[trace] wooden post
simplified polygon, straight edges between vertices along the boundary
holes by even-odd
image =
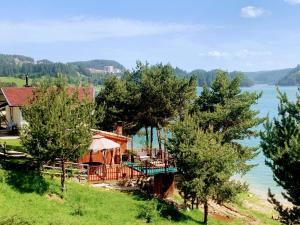
[[[61,177],[61,190],[64,194],[65,190],[65,171],[66,173],[65,168],[65,163],[64,159],[61,159],[61,168],[62,172]]]
[[[116,149],[112,149],[111,161],[110,165],[113,166],[114,164],[115,150]]]
[[[150,131],[150,158],[153,158],[152,152],[153,144],[153,127],[151,124]]]
[[[118,180],[119,170],[118,164],[116,168],[115,167],[116,171],[116,180]]]

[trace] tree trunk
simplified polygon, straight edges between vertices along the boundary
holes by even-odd
[[[194,209],[194,205],[195,199],[196,198],[192,197],[191,206],[192,211]]]
[[[199,198],[197,196],[196,201],[196,206],[198,210],[199,208],[199,203],[200,205],[199,200]]]
[[[149,146],[149,142],[148,129],[149,128],[145,127],[145,131],[146,141],[146,150],[148,151]]]
[[[157,130],[157,136],[159,148],[159,152],[160,151],[162,150],[161,141],[161,131],[158,127]]]
[[[61,178],[61,190],[63,194],[65,191],[65,162],[62,158],[61,160],[61,167],[62,171]]]
[[[153,141],[153,126],[151,126],[150,129],[150,156],[152,159],[152,155]]]
[[[208,223],[208,203],[206,200],[204,203],[204,219],[203,223],[207,225]]]
[[[164,134],[164,159],[165,161],[168,160],[167,154],[167,150],[166,146],[168,138],[167,140],[167,128],[165,127],[163,128]]]

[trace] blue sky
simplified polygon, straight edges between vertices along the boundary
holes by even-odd
[[[210,69],[218,68],[229,70],[253,71],[293,67],[300,63],[300,0],[185,0],[118,0],[103,1],[99,0],[53,0],[49,1],[31,0],[8,1],[0,0],[0,52],[10,54],[21,54],[40,59],[46,58],[51,60],[64,62],[71,61],[97,59],[113,59],[118,61],[129,68],[134,67],[136,60],[147,60],[151,63],[164,62],[188,70],[192,70],[197,68]]]

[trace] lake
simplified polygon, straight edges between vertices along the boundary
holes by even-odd
[[[278,198],[282,200],[280,194],[282,189],[276,185],[276,184],[273,180],[273,175],[271,169],[265,165],[265,156],[261,153],[252,161],[258,165],[245,175],[242,179],[249,183],[250,191],[256,194],[265,199],[267,198],[268,188],[271,188],[272,192],[276,194]],[[268,116],[271,118],[277,117],[278,107],[279,101],[277,97],[277,89],[275,86],[265,85],[256,85],[248,88],[243,88],[244,91],[251,91],[262,92],[262,97],[258,100],[258,104],[254,106],[254,109],[261,111],[259,115],[263,117]],[[296,95],[298,87],[294,86],[289,87],[279,87],[279,90],[286,93],[290,100],[296,100]],[[243,141],[244,144],[250,146],[258,146],[260,142],[260,138],[254,138],[252,139]],[[263,129],[263,125],[257,128],[259,129]]]

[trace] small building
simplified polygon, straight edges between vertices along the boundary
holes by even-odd
[[[26,122],[22,115],[22,107],[26,106],[30,104],[30,100],[34,93],[34,87],[4,87],[0,89],[0,102],[1,120],[1,124],[2,128],[10,130],[14,129],[18,129],[22,127]],[[94,89],[91,87],[79,87],[78,90],[80,99],[83,99],[85,96],[92,101],[94,100]],[[75,87],[69,87],[68,90],[71,93],[78,89]]]
[[[94,136],[100,136],[106,138],[115,142],[119,144],[120,148],[116,151],[112,149],[107,151],[105,160],[101,151],[96,152],[92,152],[92,151],[86,153],[83,157],[79,159],[79,163],[83,163],[93,165],[97,165],[102,164],[109,165],[120,164],[123,158],[123,157],[127,156],[127,145],[131,138],[122,135],[122,127],[121,125],[117,126],[116,133],[99,130],[92,129]]]

